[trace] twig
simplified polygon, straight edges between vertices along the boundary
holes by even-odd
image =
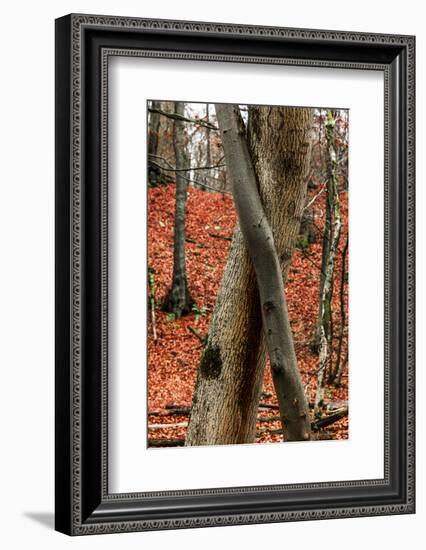
[[[172,410],[164,411],[149,411],[148,413],[148,417],[160,417],[181,416],[188,416],[190,412],[190,407],[184,407],[180,408],[177,408]]]
[[[148,439],[148,447],[171,447],[184,446],[185,444],[185,439],[178,438],[168,439],[164,438],[162,439]]]
[[[304,257],[305,258],[322,273],[325,274],[320,265],[318,265],[315,261],[310,258],[310,256],[305,250],[301,249],[300,250],[301,252]]]
[[[230,241],[232,241],[232,237],[224,236],[217,234],[211,233],[207,233],[212,237],[222,239]]]
[[[269,398],[273,396],[272,392],[264,391],[262,391],[261,396],[263,398]]]
[[[304,210],[307,210],[315,201],[324,191],[326,187],[327,186],[323,185],[322,189],[318,192],[306,206],[305,204]]]
[[[227,166],[224,164],[217,164],[217,165],[197,167],[190,167],[181,169],[173,168],[174,167],[168,168],[162,167],[162,170],[166,171],[181,172],[186,172],[202,170],[209,170]]]
[[[201,182],[197,180],[192,179],[184,175],[181,177],[190,182],[200,186],[211,190],[220,193],[233,194],[229,191],[223,190],[220,190],[203,182]],[[149,154],[150,157],[158,158],[170,166],[172,166],[167,160],[157,155],[153,155]],[[150,163],[154,165],[160,169],[164,170],[165,168],[156,162],[152,160],[149,160]]]
[[[186,415],[190,413],[191,407],[187,407],[183,405],[182,406],[168,407],[166,405],[166,409],[168,409],[170,415],[182,415],[182,416]]]
[[[207,245],[200,243],[192,239],[187,237],[185,240],[187,242],[191,244],[194,244],[199,247],[204,248],[210,248]]]
[[[306,382],[304,385],[305,390],[309,384],[311,380],[314,376],[319,374],[326,366],[326,364],[322,364],[314,371],[308,375],[308,377]]]
[[[188,326],[188,330],[194,334],[200,341],[203,344],[205,344],[207,339],[207,336],[203,336],[193,327],[189,325]]]
[[[216,126],[209,122],[207,122],[202,119],[193,119],[174,113],[167,112],[157,108],[149,107],[148,110],[150,112],[159,114],[168,118],[201,125],[208,128],[212,130],[219,130]]]
[[[332,414],[326,416],[321,418],[313,423],[312,426],[313,429],[320,429],[330,425],[344,417],[348,415],[349,411],[349,407],[345,407],[339,410],[338,410]]]
[[[263,408],[275,410],[279,410],[279,406],[277,405],[270,404],[264,403],[260,403],[259,406],[259,408]]]
[[[177,422],[179,423],[161,424],[149,424],[148,426],[148,430],[154,430],[172,428],[181,428],[186,427],[188,426],[188,422]]]
[[[318,430],[330,425],[347,416],[349,411],[348,407],[345,407],[337,411],[332,414],[325,416],[311,423],[311,428],[314,430]],[[277,428],[261,427],[256,431],[256,436],[262,435],[264,433],[268,433],[274,435],[282,434],[283,432],[282,428]]]

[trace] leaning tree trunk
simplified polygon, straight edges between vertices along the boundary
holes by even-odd
[[[288,316],[281,266],[276,250],[272,232],[261,203],[255,174],[245,135],[243,121],[237,105],[217,104],[216,110],[228,168],[232,184],[232,190],[240,227],[244,241],[255,271],[261,306],[263,325],[271,366],[273,380],[279,404],[283,431],[286,441],[308,440],[310,436],[310,423],[309,408],[297,364],[292,333]]]
[[[262,328],[262,315],[254,271],[238,224],[232,242],[228,260],[219,290],[206,345],[200,362],[186,441],[186,445],[249,443],[255,440],[256,419],[266,362],[266,344]],[[285,280],[298,234],[305,201],[310,162],[312,110],[299,108],[251,107],[249,111],[248,142],[261,200],[265,214],[271,228],[282,272]]]
[[[177,318],[190,312],[193,304],[193,301],[188,288],[186,268],[185,245],[185,227],[186,215],[187,187],[186,172],[180,171],[176,171],[176,193],[175,214],[174,237],[174,255],[172,285],[162,305],[162,310],[174,313]],[[175,120],[174,125],[174,132],[173,139],[177,170],[182,170],[187,167],[186,146],[184,132],[184,123],[179,120]],[[184,103],[180,102],[175,102],[175,113],[184,117]]]

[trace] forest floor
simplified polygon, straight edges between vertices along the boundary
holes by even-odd
[[[155,270],[155,314],[157,338],[154,342],[150,313],[148,329],[148,401],[149,425],[181,424],[175,427],[148,430],[148,440],[185,438],[188,416],[173,413],[173,407],[187,408],[191,406],[193,390],[203,345],[192,329],[204,338],[207,333],[223,271],[227,260],[230,241],[236,221],[236,216],[231,195],[188,188],[186,232],[186,249],[188,282],[196,307],[193,313],[176,320],[159,308],[171,284],[173,260],[173,235],[175,195],[175,185],[169,185],[148,189],[148,250],[149,266]],[[314,403],[319,357],[312,352],[311,346],[319,309],[319,288],[323,223],[325,200],[324,193],[314,202],[314,221],[317,241],[304,250],[295,249],[286,286],[286,295],[299,369],[311,403]],[[340,193],[343,224],[335,270],[333,304],[334,323],[337,328],[340,322],[339,287],[340,283],[341,253],[346,239],[348,215],[347,193]],[[280,428],[280,420],[265,421],[265,416],[275,417],[280,413],[274,408],[262,408],[259,413],[263,419],[257,423],[257,443],[282,441],[282,435],[272,432]],[[329,402],[348,401],[348,367],[343,375],[341,388],[326,385],[325,400]],[[325,439],[348,439],[349,418],[345,417],[326,428]],[[265,374],[261,403],[277,408],[277,403],[268,364]],[[345,299],[346,318],[348,318],[348,297],[346,284]],[[347,345],[347,335],[344,339],[344,353]]]

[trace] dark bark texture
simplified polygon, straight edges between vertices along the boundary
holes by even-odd
[[[185,247],[185,229],[187,194],[187,185],[186,172],[182,171],[176,171],[176,196],[175,213],[174,236],[174,254],[172,286],[163,304],[162,309],[172,313],[178,318],[190,312],[194,303],[189,291],[187,279]],[[188,166],[187,161],[186,148],[184,130],[184,123],[177,118],[174,123],[174,136],[173,136],[177,170],[182,170]],[[175,111],[177,115],[184,116],[184,103],[180,102],[176,102],[175,107]]]
[[[335,141],[335,119],[329,110],[327,113],[326,132],[328,151],[327,201],[331,214],[331,236],[328,247],[327,261],[325,267],[320,306],[321,317],[320,334],[319,363],[314,411],[316,416],[320,416],[324,400],[327,363],[329,365],[329,371],[332,372],[333,347],[332,308],[333,282],[336,252],[338,248],[342,224],[340,210],[340,203],[337,185],[337,161]]]
[[[148,144],[148,155],[152,156],[156,156],[158,151],[158,145],[160,125],[160,114],[155,111],[154,112],[150,112],[149,119]],[[161,102],[157,101],[152,101],[152,109],[161,109]]]
[[[340,286],[339,296],[340,306],[340,324],[339,331],[338,348],[336,361],[332,371],[331,370],[328,382],[330,384],[335,383],[341,367],[342,359],[343,338],[344,338],[346,327],[345,298],[345,288],[347,272],[346,271],[346,260],[349,242],[349,238],[348,235],[342,252],[341,263]]]

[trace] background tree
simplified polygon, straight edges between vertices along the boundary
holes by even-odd
[[[158,111],[161,110],[161,101],[151,101],[150,104],[151,109],[149,113],[148,141],[148,156],[156,156],[158,152],[159,133],[160,125],[160,115]]]
[[[340,310],[340,320],[337,357],[333,369],[331,369],[328,379],[329,384],[335,384],[336,388],[340,386],[342,376],[348,361],[348,355],[347,351],[345,357],[342,356],[343,348],[343,341],[346,329],[347,329],[345,305],[345,286],[347,283],[348,274],[346,270],[346,260],[349,243],[349,239],[347,234],[345,245],[342,252],[341,259],[340,286],[339,292]]]
[[[328,147],[327,206],[326,228],[329,232],[325,251],[323,243],[323,256],[321,292],[320,305],[321,320],[320,327],[320,337],[319,364],[317,386],[314,408],[315,415],[320,415],[324,400],[324,394],[327,363],[329,359],[330,367],[329,372],[332,373],[333,345],[332,309],[333,280],[335,260],[341,233],[341,223],[340,204],[337,183],[337,161],[335,131],[335,119],[332,112],[328,110],[326,124],[326,135]]]
[[[330,147],[331,145],[335,161],[334,176],[336,183],[336,193],[346,192],[348,187],[348,124],[347,115],[342,115],[342,111],[332,111],[319,108],[316,112],[316,137],[312,165],[314,177],[314,181],[309,182],[318,187],[318,182],[326,181],[322,187],[326,195],[325,220],[324,229],[322,235],[322,253],[320,275],[319,302],[317,323],[312,346],[314,352],[319,353],[321,348],[322,306],[323,291],[330,254],[330,249],[332,240],[334,211],[333,213],[334,192],[331,183],[329,163],[330,159]],[[326,337],[332,341],[333,327],[333,315],[331,315],[329,321],[326,325]],[[328,303],[331,303],[333,294],[334,284],[331,284],[327,298]],[[332,136],[330,136],[330,116],[333,121]],[[330,363],[330,375],[334,369]],[[328,354],[331,362],[333,354]],[[330,138],[332,138],[332,143],[330,146]]]
[[[174,109],[174,102],[148,101],[148,140],[147,144],[148,162],[148,185],[152,187],[159,185],[166,185],[175,181],[167,172],[162,171],[159,158],[166,162],[170,159],[175,162],[172,136],[174,131],[174,121],[161,114]]]
[[[237,225],[232,241],[230,253],[220,287],[204,351],[200,362],[186,441],[186,445],[245,443],[254,441],[256,417],[266,362],[266,348],[262,325],[261,307],[252,264],[246,249],[241,231]],[[307,183],[310,170],[311,131],[313,111],[308,109],[285,107],[250,107],[248,118],[248,143],[262,204],[273,235],[282,273],[285,280],[298,234],[305,204]]]
[[[190,294],[188,286],[186,266],[185,243],[185,227],[187,195],[187,187],[188,183],[185,175],[188,164],[186,149],[184,127],[184,122],[177,118],[174,122],[173,142],[176,162],[176,195],[174,229],[174,255],[172,285],[162,305],[163,310],[173,313],[177,319],[191,311],[193,304],[193,300]],[[183,102],[175,102],[175,114],[184,118],[185,110]]]

